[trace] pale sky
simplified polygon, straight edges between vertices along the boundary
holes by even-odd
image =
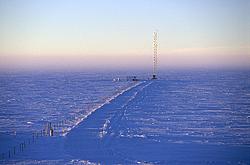
[[[0,69],[5,68],[107,68],[117,69],[136,68],[141,69],[146,68],[150,68],[152,64],[152,32],[157,29],[159,33],[159,68],[190,66],[250,66],[250,0],[0,0]]]

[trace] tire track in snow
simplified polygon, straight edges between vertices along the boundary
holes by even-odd
[[[112,139],[118,135],[119,133],[118,134],[119,128],[118,130],[119,125],[119,121],[123,118],[126,112],[126,106],[137,97],[137,95],[147,87],[153,83],[153,81],[147,83],[140,88],[136,91],[134,93],[121,107],[121,111],[117,111],[117,113],[109,119],[107,119],[103,126],[102,131],[101,133],[100,131],[100,138],[102,139],[103,147],[108,151],[114,156],[122,159],[129,164],[137,164],[144,163],[137,160],[135,160],[132,158],[128,157],[111,147],[112,141]]]
[[[100,138],[104,138],[105,135],[110,135],[117,125],[117,122],[120,121],[126,112],[126,111],[125,107],[132,101],[135,99],[138,94],[139,93],[145,89],[147,87],[153,83],[152,81],[148,83],[143,86],[130,97],[121,107],[122,111],[119,111],[113,116],[109,119],[107,119],[103,126],[101,130],[103,130],[100,133]]]

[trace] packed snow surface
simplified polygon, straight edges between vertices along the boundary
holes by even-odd
[[[167,72],[161,76],[158,80],[147,80],[134,84],[122,84],[123,88],[119,88],[118,92],[112,95],[99,105],[79,122],[75,123],[64,136],[44,137],[39,137],[34,144],[28,146],[24,151],[17,154],[12,158],[2,160],[1,163],[34,164],[148,164],[250,164],[250,80],[248,71],[196,71],[184,72],[176,71],[174,72]],[[34,124],[36,121],[30,120],[25,122],[25,126]],[[1,118],[1,124],[5,122]],[[64,113],[65,118],[69,115]],[[1,129],[6,126],[1,125]]]

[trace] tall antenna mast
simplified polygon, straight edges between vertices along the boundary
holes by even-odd
[[[156,31],[154,32],[153,33],[153,75],[152,79],[157,79],[156,74],[157,76],[157,63],[158,49],[158,32]]]

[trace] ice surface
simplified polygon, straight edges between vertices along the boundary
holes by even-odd
[[[23,152],[18,154],[12,159],[6,159],[2,163],[17,163],[32,164],[31,162],[38,164],[85,164],[97,163],[106,164],[250,164],[250,122],[249,118],[250,114],[250,80],[248,71],[221,71],[166,72],[159,80],[153,81],[145,81],[138,84],[127,90],[120,90],[107,101],[98,105],[94,111],[86,118],[79,123],[64,136],[54,137],[39,137],[35,144],[31,145]],[[31,119],[26,121],[33,122]]]

